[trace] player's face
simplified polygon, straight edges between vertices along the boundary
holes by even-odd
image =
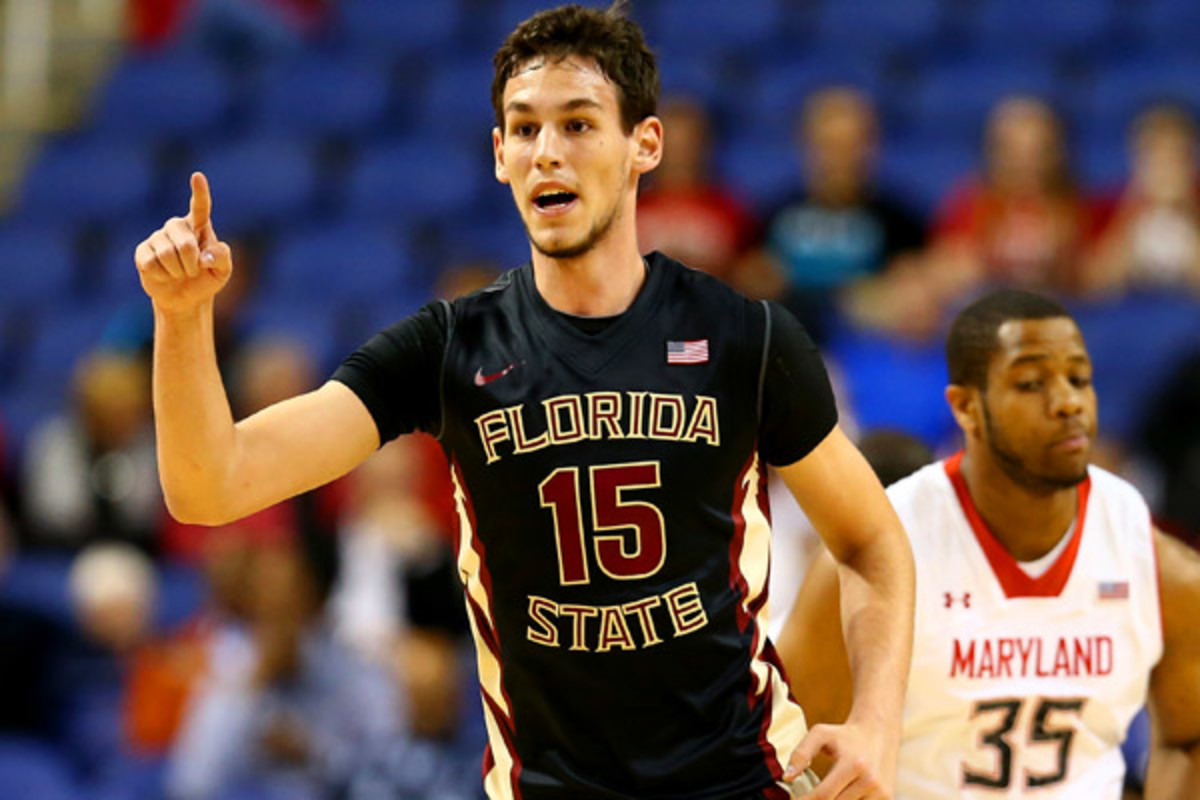
[[[591,60],[574,57],[558,60],[534,59],[522,66],[508,81],[503,94],[504,129],[494,129],[493,138],[497,178],[510,186],[532,244],[542,253],[555,258],[572,258],[584,254],[604,238],[620,220],[626,200],[633,196],[640,167],[637,141],[645,120],[628,135],[622,129],[617,89]]]
[[[1072,319],[1060,317],[1040,320],[1009,320],[998,331],[999,346],[989,365],[987,389],[982,392],[983,436],[991,455],[1003,471],[1017,483],[1033,490],[1050,491],[1074,486],[1086,478],[1086,470],[1097,427],[1097,403],[1092,381],[1092,366],[1081,334]]]

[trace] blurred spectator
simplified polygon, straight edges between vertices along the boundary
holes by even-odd
[[[152,637],[136,649],[129,661],[122,714],[125,741],[133,754],[144,756],[163,756],[169,751],[182,724],[188,700],[208,671],[214,642],[243,626],[248,618],[251,576],[249,570],[257,544],[234,524],[211,532],[204,540],[201,550],[201,566],[207,587],[206,603],[193,616],[177,629]]]
[[[390,661],[398,681],[407,687],[412,709],[411,726],[415,734],[432,738],[454,739],[461,711],[459,700],[462,676],[459,666],[459,643],[467,628],[448,532],[438,506],[430,503],[427,489],[428,447],[437,445],[431,437],[412,434],[389,443],[349,476],[347,498],[340,526],[344,570],[332,605],[337,633],[368,657]]]
[[[38,737],[54,741],[61,733],[61,725],[69,699],[59,691],[63,684],[59,679],[61,661],[74,644],[73,632],[61,621],[42,609],[13,600],[6,593],[0,592],[0,653],[6,654],[0,660],[0,734]],[[0,587],[5,584],[15,543],[6,536],[0,536]]]
[[[1157,469],[1163,481],[1161,502],[1155,504],[1156,523],[1195,547],[1200,547],[1200,413],[1200,349],[1193,350],[1183,357],[1167,383],[1149,399],[1140,438],[1143,451]]]
[[[149,636],[157,592],[157,582],[153,566],[145,555],[132,546],[124,543],[111,542],[90,545],[77,556],[70,569],[68,584],[71,599],[81,630],[95,643],[117,655],[127,655]]]
[[[134,0],[130,4],[130,27],[134,40],[145,47],[160,46],[182,35],[194,36],[215,51],[238,61],[257,56],[285,51],[298,45],[302,37],[316,28],[326,18],[330,5],[329,0]]]
[[[149,383],[146,365],[137,357],[98,350],[82,358],[76,367],[72,387],[72,410],[45,421],[31,433],[22,462],[23,516],[33,545],[77,549],[90,542],[105,540],[127,541],[151,553],[157,548],[157,534],[165,513],[160,494],[151,428]]]
[[[385,670],[344,645],[334,636],[324,607],[338,572],[337,542],[323,535],[303,535],[297,539],[254,551],[250,568],[249,626],[245,631],[228,631],[215,645],[209,673],[192,702],[169,768],[167,795],[178,799],[221,797],[237,789],[249,796],[275,796],[278,792],[290,798],[324,798],[336,796],[405,732],[403,700]]]
[[[755,295],[779,297],[801,320],[818,341],[824,338],[839,300],[885,270],[899,256],[920,250],[924,243],[924,225],[914,213],[873,184],[879,136],[877,115],[868,97],[850,88],[829,88],[813,94],[804,105],[799,127],[806,182],[803,188],[780,204],[767,217],[763,252],[748,261],[743,288]]]
[[[638,201],[638,225],[639,245],[642,252],[658,251],[729,282],[738,258],[753,236],[754,224],[748,212],[729,190],[713,182],[711,171],[711,135],[709,118],[703,106],[690,98],[679,97],[666,100],[660,107],[667,143],[660,163]]]
[[[1200,185],[1197,181],[1197,131],[1194,119],[1181,107],[1155,106],[1140,114],[1132,123],[1129,136],[1131,176],[1121,193],[1102,202],[1097,212],[1099,232],[1081,275],[1084,288],[1095,291],[1121,291],[1137,288],[1184,288],[1200,292]]]
[[[278,401],[316,388],[316,367],[308,350],[299,342],[280,336],[265,335],[260,338],[242,344],[227,379],[235,418],[242,419]],[[300,528],[306,528],[332,536],[341,499],[342,483],[335,482],[312,492],[308,492],[250,515],[236,523],[235,530],[263,544],[296,537]],[[186,561],[196,561],[213,530],[205,526],[183,524],[168,518],[163,527],[163,551],[171,557]]]
[[[946,199],[935,221],[929,275],[940,302],[953,302],[957,297],[992,283],[1044,291],[1074,288],[1078,278],[1076,266],[1085,222],[1083,205],[1069,167],[1061,121],[1049,105],[1033,97],[1015,96],[1002,100],[990,113],[985,136],[982,174],[963,181]]]
[[[501,273],[501,269],[492,261],[482,259],[465,261],[444,266],[438,273],[433,289],[433,295],[438,298],[451,300],[487,287],[497,279]]]

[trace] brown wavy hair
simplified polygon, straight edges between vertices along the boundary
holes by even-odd
[[[660,84],[655,56],[648,46],[640,26],[627,16],[627,0],[616,0],[607,10],[589,8],[572,4],[540,12],[520,23],[508,36],[493,58],[494,74],[491,93],[497,123],[504,131],[503,93],[508,80],[525,64],[532,59],[540,57],[555,61],[577,56],[593,60],[602,72],[616,87],[624,132],[629,134],[638,122],[656,113]]]

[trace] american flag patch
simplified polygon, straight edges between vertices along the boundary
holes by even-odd
[[[708,339],[679,341],[668,341],[666,358],[667,364],[690,364],[707,363],[709,358],[708,345]]]
[[[1120,599],[1128,599],[1129,595],[1129,581],[1121,581],[1103,582],[1098,583],[1099,589],[1099,600]]]

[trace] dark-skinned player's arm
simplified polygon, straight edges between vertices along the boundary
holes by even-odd
[[[230,247],[218,238],[211,220],[212,202],[206,177],[196,172],[191,179],[192,194],[188,215],[172,218],[136,248],[135,261],[144,289],[151,299],[154,312],[153,397],[160,478],[169,511],[180,521],[220,525],[337,478],[367,458],[378,445],[378,431],[368,410],[348,387],[332,381],[314,391],[278,403],[235,424],[217,365],[213,327],[213,299],[230,277],[233,267]]]
[[[807,457],[778,471],[821,536],[834,560],[840,594],[840,618],[853,685],[852,702],[844,724],[813,726],[790,758],[788,778],[795,776],[819,754],[827,755],[834,764],[815,791],[806,796],[816,800],[852,800],[893,797],[902,711],[912,648],[915,572],[909,540],[876,475],[857,449],[837,426]]]
[[[1151,753],[1150,778],[1146,797],[1158,800],[1190,800],[1200,797],[1200,554],[1176,539],[1157,531],[1155,535],[1158,563],[1163,632],[1163,656],[1151,674],[1150,693],[1150,711],[1156,733],[1157,746]],[[1156,761],[1172,762],[1176,768],[1168,770],[1160,769]]]

